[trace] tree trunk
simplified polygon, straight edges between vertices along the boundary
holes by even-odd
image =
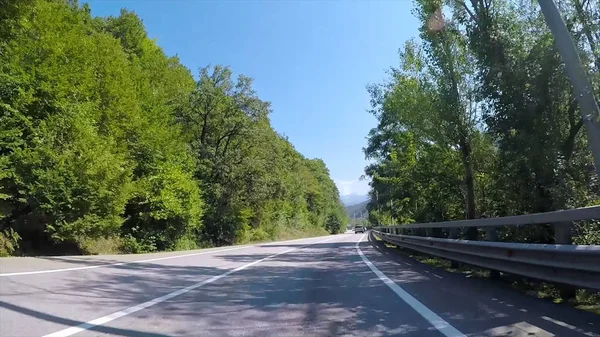
[[[466,211],[467,219],[475,219],[476,217],[475,192],[474,191],[474,178],[472,158],[472,151],[471,144],[467,140],[463,140],[460,149],[463,164],[465,172],[466,200]],[[466,238],[469,240],[477,240],[477,227],[469,227],[466,232]]]

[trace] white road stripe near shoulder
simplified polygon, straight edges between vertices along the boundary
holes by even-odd
[[[403,289],[390,279],[382,272],[364,255],[359,246],[359,245],[367,234],[363,234],[363,235],[356,244],[356,249],[360,257],[365,263],[378,277],[385,284],[399,297],[438,330],[447,337],[465,337],[465,335],[452,326],[447,322]]]
[[[42,274],[62,272],[71,271],[93,269],[115,266],[149,262],[193,256],[202,255],[212,253],[228,251],[235,250],[252,247],[253,246],[241,246],[232,248],[217,250],[213,250],[187,254],[179,255],[157,258],[142,260],[130,261],[117,263],[96,265],[88,266],[43,270],[22,272],[4,273],[0,274],[0,277],[14,276],[29,275]]]
[[[130,261],[116,263],[87,266],[66,268],[19,272],[5,273],[0,273],[0,277],[31,275],[53,273],[72,271],[93,269],[125,265],[131,264],[152,262],[171,259],[194,256],[230,251],[255,247],[259,245],[246,245],[229,248],[203,251],[201,252],[178,255],[156,258],[142,260]],[[299,241],[309,239],[311,238],[305,238],[301,239],[297,239],[293,240],[267,243],[260,245],[267,245],[279,243]]]
[[[228,276],[234,273],[245,269],[268,259],[291,252],[292,251],[316,244],[333,240],[335,236],[327,239],[309,243],[309,244],[294,248],[289,249],[282,252],[271,255],[228,271],[222,274],[215,276],[203,281],[178,290],[157,298],[151,300],[99,318],[89,321],[85,323],[49,334],[42,336],[45,337],[67,337],[75,334],[109,322],[163,302],[201,287],[214,282],[220,279]]]

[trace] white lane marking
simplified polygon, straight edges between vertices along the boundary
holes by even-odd
[[[222,274],[215,276],[203,281],[178,290],[165,295],[126,309],[92,320],[82,324],[49,334],[42,336],[45,337],[67,337],[92,328],[131,314],[141,310],[168,300],[196,289],[216,281],[220,279],[274,257],[288,253],[292,251],[316,244],[326,242],[334,239],[336,237],[330,237],[330,238],[294,248],[289,249],[282,252],[271,255],[228,271]]]
[[[13,276],[30,275],[52,273],[69,271],[80,270],[93,269],[114,266],[118,266],[130,264],[149,262],[163,260],[185,257],[200,255],[204,255],[209,253],[229,251],[234,250],[251,247],[252,246],[244,246],[242,247],[238,247],[226,249],[206,251],[202,252],[180,255],[157,258],[151,259],[132,261],[122,262],[118,263],[95,265],[91,266],[75,267],[58,269],[54,269],[34,271],[20,272],[8,273],[4,273],[0,274],[0,277]]]
[[[560,326],[566,328],[573,330],[590,337],[600,337],[600,335],[593,332],[589,332],[577,327],[564,322],[556,319],[551,318],[547,316],[542,316],[541,318],[547,321],[551,322]]]
[[[438,330],[447,337],[466,337],[463,333],[459,331],[407,292],[390,279],[373,264],[363,253],[359,247],[360,242],[362,241],[366,234],[363,235],[356,244],[356,249],[360,257],[371,270],[385,284],[399,297]]]
[[[131,264],[151,262],[171,259],[194,256],[203,255],[213,253],[223,252],[247,248],[251,248],[259,245],[245,245],[243,246],[214,250],[204,251],[202,252],[171,256],[156,258],[142,260],[121,262],[117,263],[88,266],[44,270],[20,272],[4,273],[0,273],[0,277],[30,275],[63,272],[69,271],[93,269],[116,266],[126,265]],[[287,242],[291,242],[310,239],[311,238],[304,238],[302,239],[298,239],[286,241],[275,242],[271,242],[264,244],[259,244],[267,246],[271,244]]]

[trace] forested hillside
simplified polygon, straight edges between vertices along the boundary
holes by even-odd
[[[362,217],[362,215],[366,215],[366,206],[368,205],[369,201],[365,201],[363,202],[351,205],[345,206],[346,211],[350,217]]]
[[[372,223],[389,223],[392,216],[404,223],[507,216],[595,205],[600,204],[600,187],[589,148],[580,110],[560,57],[537,1],[499,0],[415,0],[413,13],[421,23],[419,38],[409,41],[399,49],[400,64],[392,68],[387,82],[369,86],[373,113],[379,124],[370,132],[365,154],[374,163],[366,168],[366,174],[372,178],[370,217]],[[592,82],[596,98],[600,97],[600,9],[598,1],[578,0],[556,0],[580,52],[581,60]],[[540,226],[529,230],[503,230],[499,238],[534,242],[553,242],[552,227]],[[574,240],[578,243],[600,243],[600,225],[595,221],[577,226]],[[478,232],[471,230],[464,236],[473,238]],[[374,197],[378,191],[380,213]]]
[[[269,122],[270,104],[257,96],[250,77],[232,75],[230,68],[218,66],[201,69],[196,77],[174,57],[167,56],[147,34],[141,20],[134,13],[123,10],[118,17],[91,17],[89,8],[74,1],[2,0],[0,4],[0,254],[53,253],[141,252],[192,248],[323,233],[336,233],[344,228],[347,220],[338,192],[323,161],[303,157],[286,138],[274,131]]]
[[[368,225],[368,215],[367,206],[369,203],[369,201],[365,201],[363,202],[347,206],[345,206],[345,210],[349,218],[349,223],[352,225]]]

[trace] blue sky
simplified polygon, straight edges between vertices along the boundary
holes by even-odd
[[[368,190],[367,182],[358,180],[367,164],[362,151],[368,131],[375,126],[375,118],[366,112],[369,107],[369,97],[365,88],[367,84],[380,82],[386,78],[386,70],[398,63],[397,51],[405,41],[417,35],[417,21],[411,14],[412,2],[408,0],[370,1],[343,0],[339,1],[273,1],[213,1],[191,0],[168,1],[148,0],[127,1],[113,0],[80,1],[90,3],[92,14],[102,16],[117,15],[122,7],[135,11],[141,17],[151,38],[155,38],[167,55],[178,55],[182,63],[196,73],[199,68],[211,64],[229,65],[235,73],[248,75],[254,79],[254,87],[262,99],[272,102],[271,124],[279,132],[287,135],[298,151],[308,158],[323,158],[342,194],[366,194]]]

